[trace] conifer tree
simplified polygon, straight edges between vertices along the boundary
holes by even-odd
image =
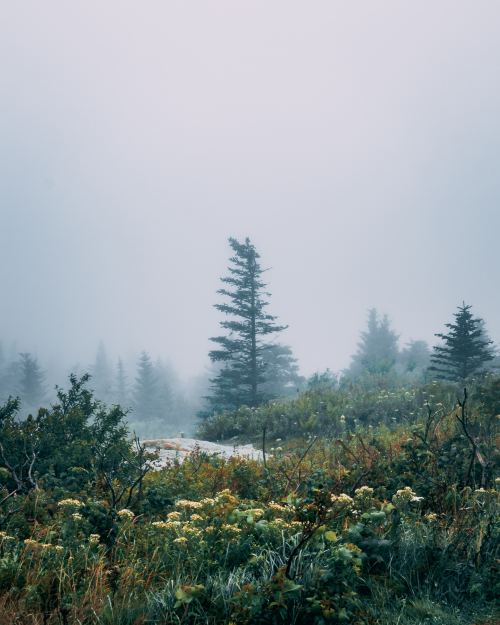
[[[175,395],[173,387],[173,375],[170,367],[163,362],[159,357],[154,366],[154,370],[157,381],[157,400],[158,410],[165,422],[169,422],[171,420],[175,407]]]
[[[400,352],[398,360],[399,372],[413,380],[423,378],[426,373],[427,373],[430,361],[430,350],[426,342],[422,340],[411,340]]]
[[[26,403],[29,408],[36,408],[40,407],[44,400],[45,396],[44,380],[45,376],[38,363],[37,359],[28,353],[20,353],[20,366],[19,371],[20,375],[19,386],[19,392],[22,400]]]
[[[231,237],[229,243],[234,253],[230,260],[229,275],[221,279],[225,286],[217,292],[227,299],[226,303],[216,304],[215,308],[227,317],[219,323],[227,333],[210,339],[219,346],[209,353],[211,361],[222,365],[218,375],[212,379],[212,394],[208,399],[213,410],[233,409],[243,405],[256,406],[266,398],[261,386],[266,381],[264,353],[266,348],[265,337],[282,331],[287,327],[275,323],[276,317],[266,312],[268,294],[264,290],[266,285],[261,279],[264,270],[260,266],[258,253],[248,238],[242,243]]]
[[[358,345],[358,352],[353,356],[351,365],[347,374],[356,377],[366,374],[373,375],[386,375],[392,370],[396,362],[398,355],[398,335],[391,329],[390,322],[386,314],[380,319],[376,308],[369,309],[367,329],[361,333],[361,339]]]
[[[305,386],[305,378],[300,375],[297,360],[294,356],[291,348],[287,345],[275,343],[269,345],[263,350],[264,372],[265,380],[262,385],[262,390],[266,397],[271,398],[282,398],[294,396]]]
[[[429,370],[435,374],[437,378],[450,380],[456,382],[465,383],[472,375],[481,373],[494,358],[494,353],[492,347],[492,341],[487,337],[482,319],[474,317],[471,312],[471,307],[464,302],[454,314],[455,322],[445,324],[449,330],[448,334],[440,333],[434,335],[442,340],[442,344],[434,346]]]
[[[146,351],[142,351],[138,363],[133,396],[134,404],[134,411],[142,420],[151,421],[158,419],[158,382],[150,356]]]

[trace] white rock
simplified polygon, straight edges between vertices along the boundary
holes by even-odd
[[[147,448],[153,450],[159,450],[158,469],[164,466],[171,460],[177,459],[181,461],[196,449],[209,454],[217,454],[225,458],[229,458],[235,456],[259,460],[262,460],[262,452],[254,448],[252,444],[240,445],[226,445],[190,438],[168,438],[166,439],[156,439],[143,441]]]

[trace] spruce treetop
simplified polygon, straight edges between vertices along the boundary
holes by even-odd
[[[471,312],[471,307],[464,302],[454,314],[455,321],[444,325],[449,329],[449,333],[438,333],[434,335],[442,340],[442,344],[434,346],[429,370],[435,373],[436,377],[463,383],[473,375],[484,371],[488,363],[494,359],[494,355],[492,347],[492,342],[485,333],[484,322],[481,318],[474,317]]]

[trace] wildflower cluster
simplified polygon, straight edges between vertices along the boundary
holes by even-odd
[[[355,490],[354,501],[357,508],[362,511],[366,511],[370,509],[374,504],[374,489],[367,486],[363,486]]]
[[[199,509],[203,507],[203,503],[198,501],[194,501],[181,499],[176,502],[176,506],[180,508],[192,510]]]
[[[42,543],[34,539],[29,538],[24,540],[24,544],[26,549],[28,550],[44,552],[46,553],[51,551],[56,552],[60,552],[64,551],[64,547],[61,545],[55,545],[48,543]]]
[[[72,498],[65,498],[67,499],[60,500],[57,505],[61,508],[78,508],[82,506],[83,504],[80,500]]]
[[[335,510],[348,510],[353,508],[354,502],[353,498],[348,495],[344,493],[338,495],[332,494],[331,497],[332,508]]]
[[[405,508],[411,503],[417,503],[423,500],[423,497],[419,497],[411,488],[407,486],[402,489],[397,490],[395,494],[392,498],[392,501],[395,506],[401,508]]]

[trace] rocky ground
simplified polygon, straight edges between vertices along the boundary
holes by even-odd
[[[236,456],[257,459],[262,459],[262,452],[254,448],[251,444],[243,445],[228,445],[215,443],[192,438],[169,438],[165,439],[150,439],[142,441],[148,449],[159,450],[159,467],[164,466],[170,460],[177,459],[182,460],[196,449],[209,454],[218,454],[226,458]]]

